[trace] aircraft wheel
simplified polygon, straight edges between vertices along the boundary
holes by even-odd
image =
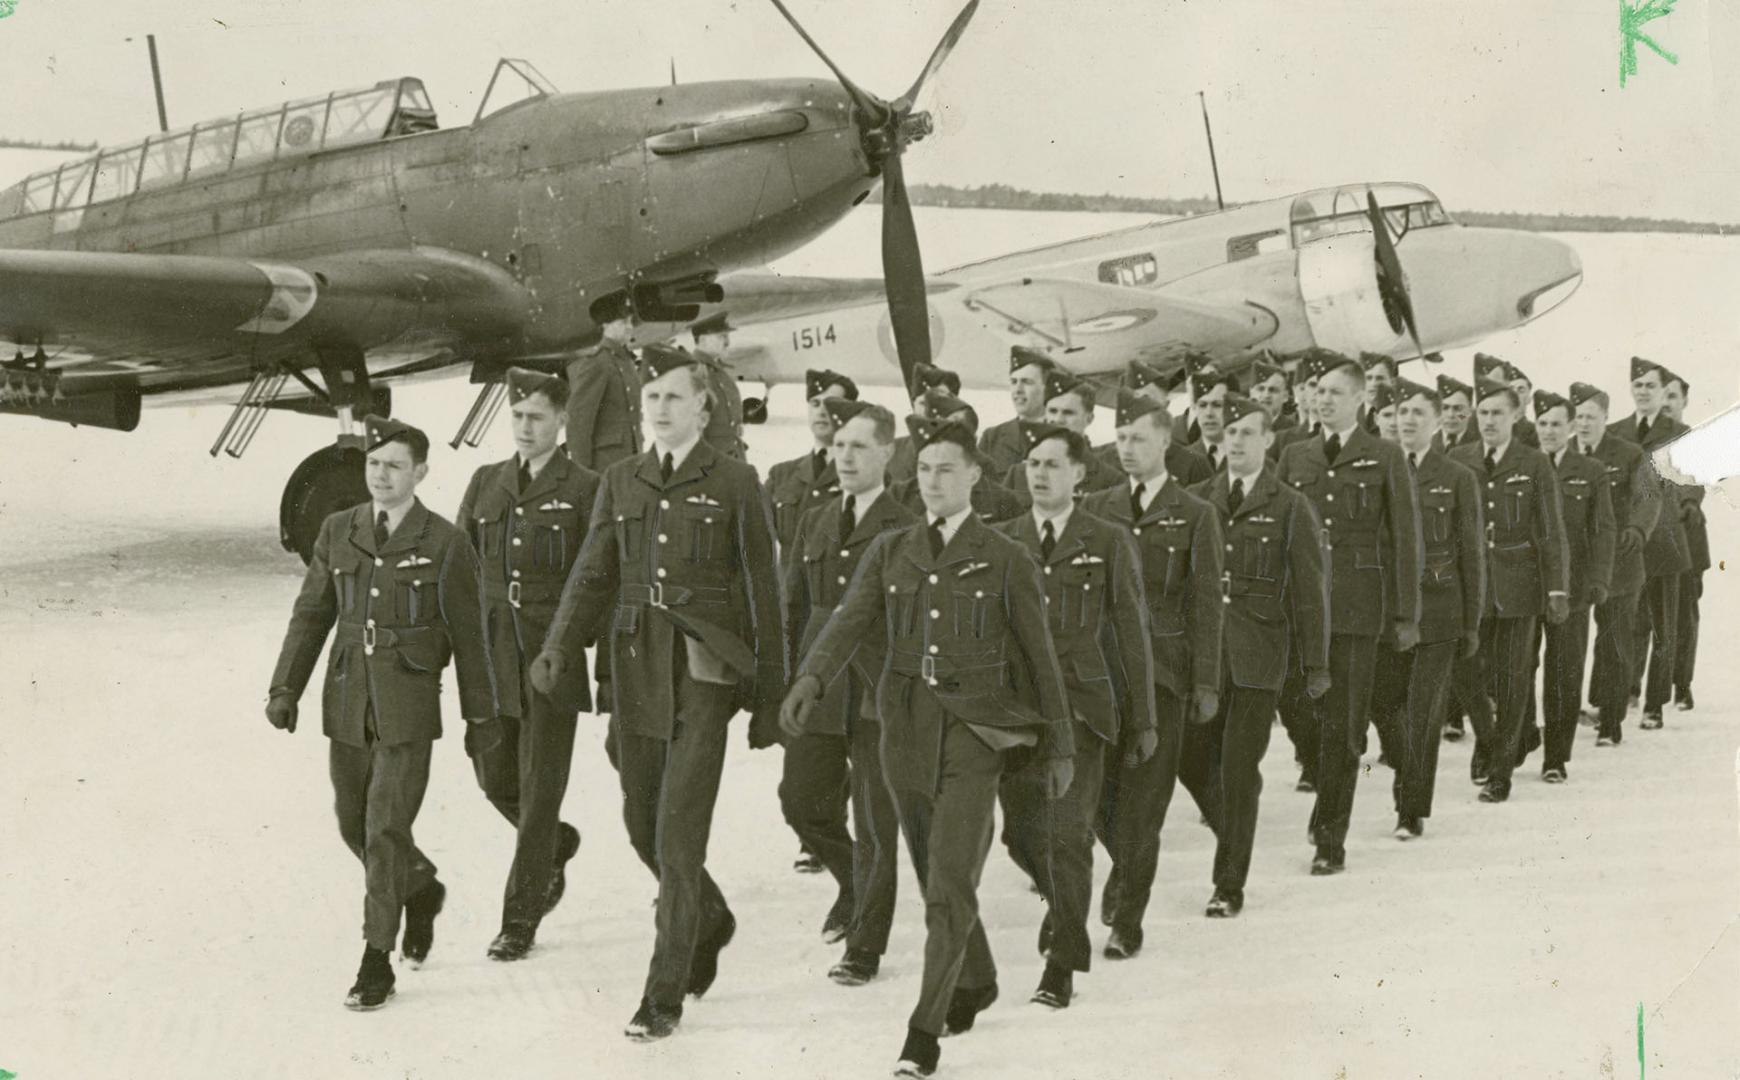
[[[747,424],[764,424],[767,420],[767,403],[765,398],[745,398],[743,402],[743,421]]]
[[[364,453],[355,447],[330,445],[313,452],[294,470],[285,487],[280,506],[280,540],[285,550],[295,552],[306,563],[310,560],[322,523],[330,514],[356,506],[370,498],[364,479]]]

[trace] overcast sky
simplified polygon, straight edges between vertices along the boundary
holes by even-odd
[[[922,103],[938,115],[940,134],[908,155],[911,180],[1171,197],[1213,194],[1195,92],[1207,92],[1227,198],[1244,201],[1350,180],[1411,179],[1435,188],[1448,207],[1628,214],[1740,222],[1740,16],[1691,0],[1644,29],[1680,61],[1673,66],[1642,47],[1629,87],[1618,87],[1620,35],[1616,0],[1269,2],[1265,0],[985,0],[972,28]],[[766,0],[599,0],[463,3],[453,0],[270,0],[243,4],[169,0],[121,7],[108,0],[17,0],[14,14],[0,21],[0,136],[126,141],[156,129],[143,33],[158,34],[172,125],[409,73],[424,78],[447,124],[469,121],[497,55],[529,57],[564,91],[663,83],[673,58],[683,81],[826,73]],[[853,79],[891,99],[907,87],[957,8],[950,0],[789,0],[796,13]]]

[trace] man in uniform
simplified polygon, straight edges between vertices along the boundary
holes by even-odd
[[[1291,444],[1278,461],[1277,477],[1311,500],[1322,521],[1331,558],[1331,638],[1329,650],[1330,687],[1320,703],[1320,739],[1311,832],[1316,849],[1311,872],[1322,876],[1345,870],[1345,842],[1366,733],[1378,639],[1388,636],[1403,653],[1417,645],[1422,554],[1417,498],[1401,449],[1374,436],[1358,424],[1359,409],[1365,402],[1365,375],[1356,360],[1341,357],[1327,360],[1317,388],[1317,412],[1324,434]]]
[[[1287,373],[1282,366],[1260,357],[1252,363],[1248,396],[1267,412],[1271,419],[1270,432],[1277,433],[1296,427],[1298,419],[1288,407],[1291,400],[1289,393],[1290,385]]]
[[[829,457],[835,427],[825,403],[831,399],[858,400],[860,391],[852,379],[832,370],[807,370],[805,383],[809,425],[814,443],[811,451],[797,458],[773,465],[768,472],[767,489],[773,505],[775,531],[783,556],[789,554],[801,518],[811,507],[832,500],[840,491]]]
[[[1396,399],[1394,391],[1395,383],[1391,382],[1378,387],[1371,392],[1368,404],[1369,430],[1385,442],[1395,443],[1399,441],[1397,426]]]
[[[1266,456],[1272,437],[1268,413],[1249,398],[1234,394],[1224,397],[1226,468],[1192,491],[1216,507],[1225,536],[1226,560],[1222,581],[1225,600],[1225,664],[1220,707],[1209,734],[1217,743],[1223,811],[1213,866],[1213,892],[1205,913],[1212,918],[1238,917],[1243,907],[1262,788],[1260,764],[1268,745],[1280,689],[1292,662],[1306,670],[1309,694],[1318,698],[1328,689],[1328,585],[1317,517],[1307,498],[1278,482]]]
[[[919,1000],[910,1018],[897,1075],[929,1076],[938,1065],[938,1036],[968,1030],[996,996],[995,967],[978,913],[977,886],[991,839],[998,785],[1009,753],[1024,748],[1047,759],[1047,792],[1056,799],[1070,788],[1074,748],[1062,673],[1046,623],[1045,594],[1039,569],[1023,547],[977,520],[968,501],[979,472],[974,434],[959,423],[914,418],[907,423],[918,448],[918,473],[926,520],[881,536],[862,560],[845,597],[803,659],[779,719],[789,737],[801,736],[817,703],[865,641],[884,638],[888,645],[877,693],[883,727],[882,758],[913,864],[924,892],[927,934]],[[1012,689],[1011,665],[1023,672],[1033,693],[1019,698]]]
[[[648,377],[642,400],[652,442],[649,451],[607,469],[592,514],[587,544],[573,569],[530,679],[537,690],[551,694],[592,636],[605,635],[613,669],[613,708],[625,820],[632,847],[659,880],[655,944],[642,1002],[624,1033],[637,1041],[663,1038],[680,1023],[684,994],[703,996],[716,977],[718,953],[730,942],[736,922],[704,864],[731,716],[741,708],[751,710],[750,746],[772,745],[785,668],[779,577],[765,495],[753,468],[724,454],[702,438],[710,406],[707,371],[681,349],[655,345],[644,350]]]
[[[1190,376],[1194,403],[1193,410],[1198,436],[1192,446],[1202,452],[1207,459],[1212,474],[1223,471],[1225,463],[1224,437],[1225,433],[1224,415],[1221,404],[1230,393],[1237,393],[1239,385],[1235,377],[1215,371]]]
[[[787,740],[779,798],[787,822],[838,883],[839,895],[824,924],[824,940],[847,942],[844,956],[828,974],[841,985],[861,985],[877,975],[893,918],[898,870],[897,819],[879,756],[881,729],[874,688],[881,672],[882,640],[865,639],[846,673],[828,684],[803,733]],[[841,493],[811,508],[798,528],[785,563],[786,638],[792,671],[841,603],[857,567],[877,537],[918,519],[883,487],[894,436],[894,421],[887,409],[837,397],[824,400],[833,425],[833,455]],[[841,788],[849,789],[854,828],[849,833],[838,811]]]
[[[1033,423],[1043,422],[1045,413],[1044,376],[1057,366],[1048,354],[1018,345],[1011,348],[1009,383],[1011,400],[1015,411],[1015,417],[986,429],[980,437],[979,451],[989,475],[1003,476],[1026,456],[1029,446],[1023,441],[1020,424],[1023,420]]]
[[[1180,486],[1187,488],[1211,477],[1214,471],[1204,453],[1180,440],[1168,441],[1165,462],[1166,473]],[[1130,361],[1120,381],[1123,388],[1150,398],[1163,407],[1167,407],[1175,380],[1186,378],[1182,370],[1169,377],[1140,360]],[[1094,450],[1104,469],[1122,474],[1116,440]]]
[[[1631,672],[1634,666],[1636,615],[1645,580],[1645,549],[1662,511],[1662,484],[1651,463],[1635,443],[1607,434],[1609,403],[1607,394],[1590,384],[1572,383],[1569,401],[1575,411],[1578,453],[1602,467],[1616,523],[1615,553],[1608,598],[1594,607],[1596,634],[1594,665],[1590,675],[1588,695],[1597,715],[1597,747],[1612,746],[1622,740]]]
[[[1473,410],[1473,390],[1471,386],[1446,374],[1436,376],[1436,388],[1440,403],[1440,430],[1434,437],[1434,448],[1445,453],[1458,446],[1478,440],[1478,433],[1470,423]]]
[[[1025,496],[1019,496],[986,474],[981,466],[980,480],[972,487],[971,502],[974,512],[982,521],[993,522],[1005,520],[1021,513],[1026,504]],[[919,417],[962,424],[977,435],[979,422],[977,414],[971,406],[941,386],[925,390],[919,402],[923,412],[914,414]],[[916,475],[904,481],[892,481],[889,486],[890,496],[915,514],[923,512],[923,498]],[[908,448],[916,444],[909,439]]]
[[[909,391],[913,415],[923,418],[931,417],[924,400],[926,392],[932,389],[943,390],[958,399],[962,385],[958,372],[919,362],[914,366]],[[888,471],[890,484],[898,485],[912,480],[916,472],[916,448],[910,436],[901,434],[896,440]]]
[[[703,439],[726,456],[740,461],[746,458],[746,445],[743,440],[743,409],[741,395],[734,375],[725,359],[733,330],[726,312],[721,311],[696,322],[690,327],[694,343],[693,360],[706,372],[708,394],[712,403]]]
[[[1396,839],[1406,841],[1423,836],[1424,820],[1431,814],[1443,722],[1449,698],[1450,673],[1457,656],[1471,660],[1477,652],[1486,585],[1484,523],[1479,486],[1472,472],[1451,460],[1435,445],[1441,431],[1438,389],[1406,380],[1397,380],[1397,435],[1413,478],[1420,509],[1423,551],[1419,644],[1399,655],[1404,687],[1395,715],[1398,746],[1392,795],[1397,815]]]
[[[1700,620],[1700,602],[1703,591],[1703,575],[1711,566],[1706,520],[1702,508],[1704,488],[1694,485],[1680,485],[1681,499],[1679,508],[1681,524],[1686,537],[1691,566],[1681,577],[1680,616],[1678,626],[1673,685],[1673,698],[1677,711],[1690,711],[1694,706],[1692,686]],[[1683,414],[1690,385],[1679,375],[1673,374],[1663,389],[1663,412],[1676,422],[1685,424]]]
[[[632,314],[625,300],[612,296],[598,302],[591,313],[602,329],[602,338],[596,347],[579,354],[568,366],[567,454],[575,463],[598,473],[614,462],[640,452],[642,441],[640,406],[640,378],[638,360],[627,344],[633,329]]]
[[[1641,728],[1648,730],[1663,727],[1662,711],[1671,694],[1679,620],[1681,576],[1691,567],[1690,551],[1679,513],[1681,495],[1678,486],[1663,479],[1660,518],[1645,547],[1645,583],[1634,628],[1636,647],[1630,681],[1633,699],[1644,689]],[[1646,456],[1690,429],[1662,411],[1663,388],[1674,377],[1663,365],[1641,357],[1631,358],[1631,390],[1636,410],[1634,415],[1609,425],[1608,434],[1634,442]],[[1642,686],[1647,671],[1647,687]]]
[[[558,818],[568,781],[579,711],[592,709],[584,655],[580,654],[554,695],[539,694],[526,680],[530,663],[540,649],[569,572],[584,543],[599,477],[556,451],[569,391],[562,378],[513,367],[506,374],[515,456],[476,470],[460,503],[456,522],[469,534],[482,562],[484,607],[499,704],[499,720],[467,731],[466,741],[480,789],[516,830],[516,842],[505,893],[501,929],[487,953],[494,960],[522,959],[532,947],[540,920],[558,903],[565,889],[564,867],[580,847],[579,831]]]
[[[406,423],[370,416],[365,419],[366,479],[372,501],[328,516],[321,527],[270,683],[266,717],[275,728],[294,733],[300,699],[329,632],[337,625],[322,696],[323,731],[329,739],[329,766],[341,839],[365,867],[364,956],[345,1006],[358,1010],[378,1009],[395,990],[390,957],[404,912],[403,958],[416,968],[432,947],[434,921],[446,894],[432,864],[415,845],[411,832],[427,786],[432,742],[441,735],[440,676],[451,656],[458,673],[461,709],[468,726],[492,720],[497,714],[480,599],[478,558],[463,533],[415,499],[415,490],[427,475],[428,437]]]
[[[1476,353],[1473,362],[1474,385],[1478,389],[1485,380],[1494,380],[1511,386],[1518,396],[1518,401],[1526,404],[1529,400],[1528,393],[1532,392],[1532,383],[1517,367],[1495,356],[1484,353]],[[1513,437],[1532,448],[1538,448],[1538,440],[1533,424],[1522,411],[1525,405],[1519,405],[1513,433]],[[1528,389],[1518,389],[1519,385]],[[1477,399],[1473,404],[1478,407]]]
[[[1317,388],[1322,375],[1326,373],[1330,364],[1340,362],[1340,355],[1319,347],[1313,347],[1304,351],[1300,358],[1293,384],[1299,421],[1294,427],[1277,433],[1271,449],[1271,458],[1277,462],[1291,444],[1315,438],[1322,433],[1322,425],[1316,413]]]
[[[1386,354],[1365,351],[1360,354],[1359,361],[1365,373],[1370,395],[1375,398],[1378,391],[1393,386],[1398,377],[1398,369],[1395,359]]]
[[[1096,394],[1092,384],[1060,369],[1054,369],[1045,373],[1045,422],[1066,428],[1084,435],[1092,420]],[[1090,454],[1090,463],[1078,492],[1082,496],[1117,485],[1122,481],[1121,472],[1112,468],[1098,455]],[[1026,464],[1025,460],[1015,463],[1003,480],[1003,484],[1025,503],[1028,497]]]
[[[1475,472],[1485,503],[1490,592],[1481,626],[1481,643],[1471,668],[1457,680],[1475,691],[1465,699],[1476,733],[1473,769],[1483,803],[1502,803],[1509,797],[1528,695],[1532,692],[1530,653],[1541,614],[1555,627],[1566,620],[1569,609],[1567,547],[1557,481],[1551,464],[1542,452],[1521,442],[1513,433],[1520,402],[1508,382],[1492,376],[1476,387],[1476,418],[1482,444],[1461,446],[1451,451],[1451,459]],[[1482,689],[1488,692],[1496,711],[1488,708]]]
[[[1568,765],[1577,725],[1588,646],[1590,610],[1608,599],[1614,558],[1615,526],[1611,494],[1604,469],[1596,460],[1574,450],[1571,444],[1572,408],[1567,398],[1545,390],[1533,394],[1539,444],[1557,476],[1568,554],[1569,614],[1563,623],[1544,627],[1546,673],[1541,695],[1543,761],[1542,778],[1549,783],[1562,783],[1568,778]],[[1532,726],[1532,708],[1525,723]]]
[[[1184,490],[1167,472],[1165,461],[1173,424],[1164,406],[1150,397],[1120,389],[1116,417],[1117,448],[1128,483],[1089,496],[1081,505],[1092,515],[1131,529],[1140,555],[1153,652],[1154,695],[1158,750],[1147,762],[1107,771],[1097,830],[1110,855],[1113,869],[1102,894],[1102,919],[1113,930],[1103,952],[1111,960],[1136,956],[1143,944],[1143,920],[1156,873],[1161,833],[1176,782],[1182,780],[1213,829],[1220,830],[1221,803],[1208,723],[1218,711],[1225,613],[1221,589],[1224,555],[1219,520],[1210,504]]]
[[[1070,1006],[1074,973],[1089,971],[1092,951],[1087,927],[1092,899],[1094,827],[1108,755],[1120,755],[1122,763],[1138,768],[1156,749],[1150,639],[1139,557],[1130,533],[1076,506],[1076,487],[1086,473],[1091,451],[1084,434],[1051,424],[1039,431],[1025,461],[1033,502],[1032,509],[998,527],[1026,548],[1041,566],[1046,590],[1048,625],[1061,663],[1073,719],[1074,756],[1073,783],[1061,799],[1048,798],[1045,761],[1036,759],[1005,775],[1001,787],[1005,841],[1016,864],[1035,882],[1047,905],[1039,943],[1047,964],[1033,1001],[1058,1009]]]

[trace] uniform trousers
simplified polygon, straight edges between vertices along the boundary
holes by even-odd
[[[1543,769],[1564,768],[1570,759],[1580,711],[1582,683],[1586,667],[1590,620],[1590,608],[1586,605],[1571,608],[1566,620],[1557,626],[1545,622],[1544,676],[1541,693]]]
[[[1589,679],[1589,702],[1596,708],[1598,717],[1598,735],[1619,742],[1622,738],[1630,688],[1629,675],[1635,664],[1637,613],[1641,594],[1635,590],[1612,597],[1595,608],[1594,619],[1596,628],[1595,663]]]
[[[365,748],[335,741],[329,742],[329,768],[340,835],[347,847],[361,860],[365,871],[364,938],[371,947],[387,952],[394,950],[405,900],[436,879],[436,868],[414,843],[412,829],[427,788],[432,742],[424,740],[383,745],[372,740]]]
[[[504,896],[503,923],[538,925],[543,915],[556,860],[560,808],[567,790],[578,716],[560,711],[548,696],[535,690],[521,669],[521,701],[530,704],[525,718],[503,717],[498,722],[501,738],[496,745],[470,753],[477,782],[488,800],[516,830],[515,849]],[[471,731],[467,731],[467,750],[472,751]]]
[[[1004,762],[1002,753],[989,747],[967,724],[947,713],[928,686],[915,679],[910,699],[914,722],[906,730],[941,730],[940,761],[934,785],[918,784],[896,770],[887,771],[901,830],[925,899],[926,935],[919,998],[908,1027],[941,1036],[948,1008],[957,989],[982,989],[996,983],[996,968],[979,915],[977,890],[992,838],[998,788]],[[884,767],[894,757],[885,750]]]
[[[874,743],[855,747],[853,738],[844,734],[808,733],[786,741],[778,792],[783,816],[804,849],[815,855],[835,881],[839,891],[834,914],[849,918],[855,907],[856,845],[846,823],[847,808],[855,786],[853,774],[855,759],[861,760],[867,750],[872,758],[879,752]],[[847,708],[856,712],[858,696],[855,692],[848,695]]]
[[[1646,578],[1634,623],[1635,653],[1631,670],[1631,692],[1635,695],[1641,690],[1645,711],[1659,711],[1670,700],[1676,663],[1677,633],[1680,621],[1681,593],[1681,572],[1670,572]]]
[[[1319,712],[1320,702],[1310,698],[1306,692],[1306,675],[1296,665],[1291,667],[1283,684],[1277,707],[1282,724],[1294,749],[1294,757],[1301,770],[1301,779],[1315,783],[1321,731]]]
[[[1412,651],[1396,651],[1392,643],[1380,641],[1374,670],[1372,694],[1368,713],[1372,727],[1377,730],[1381,754],[1394,767],[1402,751],[1401,727],[1406,723],[1405,716],[1408,704]]]
[[[1331,633],[1329,652],[1330,687],[1319,701],[1321,729],[1317,774],[1317,792],[1310,823],[1311,842],[1319,846],[1342,847],[1349,828],[1361,755],[1364,749],[1377,652],[1377,639],[1374,635]]]
[[[1083,722],[1073,723],[1074,751],[1072,785],[1060,799],[1049,799],[1046,789],[1047,760],[1037,753],[1012,753],[999,791],[1004,820],[1003,840],[1014,862],[1035,882],[1048,907],[1040,932],[1041,954],[1072,971],[1089,971],[1093,948],[1087,932],[1092,900],[1094,821],[1103,782],[1106,755],[1114,751]]]
[[[1689,694],[1694,675],[1700,620],[1700,603],[1703,592],[1703,570],[1687,570],[1681,576],[1676,655],[1673,682],[1675,700],[1684,700]]]
[[[632,848],[660,882],[655,916],[656,940],[643,995],[652,1003],[668,1007],[680,1005],[687,990],[692,959],[698,940],[711,935],[730,914],[724,897],[704,866],[726,749],[728,723],[735,710],[736,687],[697,682],[688,676],[680,636],[673,662],[678,674],[675,679],[675,724],[671,740],[641,736],[624,727],[617,731],[618,769],[623,796],[624,818]]]
[[[1406,696],[1397,724],[1399,750],[1391,792],[1398,818],[1425,818],[1431,815],[1442,730],[1449,701],[1449,678],[1462,642],[1454,639],[1420,644],[1401,656],[1406,666]]]
[[[1241,896],[1248,876],[1257,822],[1262,782],[1260,763],[1269,745],[1278,695],[1275,691],[1231,685],[1222,695],[1221,708],[1206,735],[1218,748],[1222,813],[1213,863],[1212,879],[1215,891]]]
[[[1532,616],[1509,618],[1489,616],[1481,620],[1480,645],[1475,657],[1474,686],[1487,688],[1493,707],[1469,708],[1476,738],[1475,753],[1489,782],[1508,792],[1519,746],[1527,698],[1533,688],[1529,655],[1535,636],[1537,619]]]
[[[1207,724],[1185,723],[1186,702],[1163,685],[1155,684],[1157,749],[1147,762],[1130,768],[1119,761],[1107,765],[1095,832],[1108,851],[1112,865],[1102,905],[1111,907],[1111,926],[1127,938],[1139,934],[1156,875],[1162,831],[1174,789],[1181,780],[1218,835],[1222,815],[1220,781],[1211,746],[1214,740]]]

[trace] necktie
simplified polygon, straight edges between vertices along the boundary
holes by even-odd
[[[374,529],[374,535],[377,552],[384,548],[390,535],[388,525],[388,513],[383,510],[378,512]]]
[[[1325,445],[1325,451],[1327,460],[1332,464],[1336,461],[1341,450],[1341,440],[1338,434],[1331,434],[1326,438]]]
[[[1589,456],[1592,454],[1592,448],[1587,444],[1579,443],[1582,455]]]
[[[1640,418],[1637,425],[1637,429],[1638,441],[1640,445],[1647,439],[1650,429],[1650,422],[1646,419]]]
[[[1056,540],[1052,521],[1048,519],[1043,524],[1040,548],[1043,559],[1049,560],[1055,548]]]
[[[1131,521],[1139,521],[1144,513],[1144,497],[1146,490],[1146,482],[1139,482],[1132,491],[1131,500]]]
[[[660,466],[661,479],[668,482],[673,472],[673,457],[670,452],[666,452],[662,458]]]
[[[1418,452],[1410,452],[1408,458],[1411,473],[1417,471],[1418,465]]]
[[[1243,478],[1235,478],[1232,483],[1228,496],[1228,502],[1229,512],[1236,513],[1242,503],[1244,497]]]
[[[944,547],[943,528],[946,520],[939,516],[928,526],[929,544],[933,557],[939,556]]]
[[[826,451],[822,449],[818,449],[813,452],[812,476],[816,477],[820,477],[827,468],[828,462]]]
[[[1218,471],[1221,463],[1219,448],[1216,444],[1208,444],[1208,456],[1211,463],[1211,468]]]
[[[850,537],[855,530],[857,521],[855,510],[855,495],[848,493],[845,497],[840,526],[840,537],[843,543]]]
[[[522,459],[519,463],[517,474],[517,491],[523,493],[530,484],[532,479],[529,463]]]
[[[1490,451],[1485,455],[1484,462],[1485,469],[1489,475],[1496,471],[1496,459]]]

